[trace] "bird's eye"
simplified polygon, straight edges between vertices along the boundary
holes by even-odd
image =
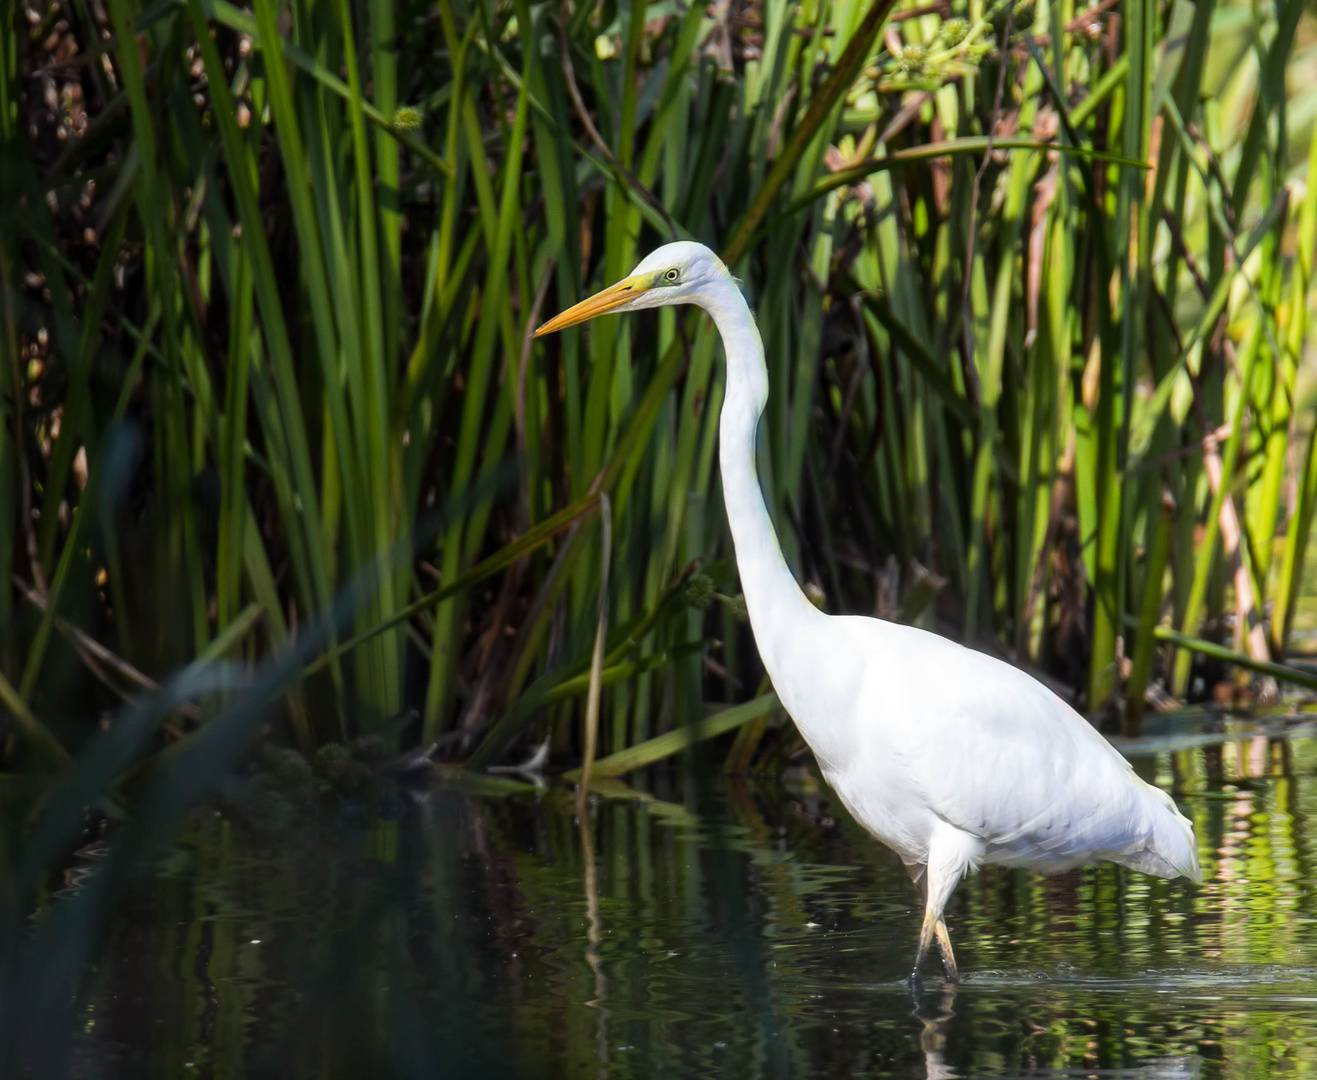
[[[676,282],[680,276],[677,268],[670,268],[664,275],[666,280],[671,283]]]

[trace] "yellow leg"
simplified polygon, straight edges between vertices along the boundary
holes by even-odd
[[[972,849],[965,842],[965,836],[948,827],[933,834],[926,863],[922,865],[906,865],[911,877],[921,887],[925,897],[925,910],[911,985],[918,984],[920,971],[932,942],[936,940],[948,981],[958,980],[958,969],[943,916],[944,909],[955,886],[970,863]]]
[[[911,981],[917,982],[920,976],[920,972],[936,931],[937,918],[930,907],[926,911],[921,928],[918,947]]]
[[[958,981],[958,970],[945,922],[942,918],[938,918],[934,932],[946,974],[948,979],[952,982]]]

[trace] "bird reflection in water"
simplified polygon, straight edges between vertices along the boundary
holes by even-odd
[[[916,998],[913,1015],[921,1021],[920,1046],[924,1057],[927,1080],[949,1080],[958,1074],[945,1062],[946,1024],[953,1015],[953,1006],[956,995],[956,983],[947,981],[939,995]]]

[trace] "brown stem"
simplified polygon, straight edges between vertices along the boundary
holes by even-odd
[[[660,214],[668,226],[673,240],[679,239],[678,227],[664,204],[627,168],[617,159],[591,120],[575,78],[566,32],[568,18],[565,3],[559,21],[561,64],[569,94],[578,117],[591,140],[609,165],[624,179],[626,185],[638,194]]]

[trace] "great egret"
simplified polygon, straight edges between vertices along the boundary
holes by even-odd
[[[756,428],[768,396],[768,383],[762,342],[749,308],[723,262],[702,244],[678,241],[655,250],[626,278],[570,308],[536,330],[538,337],[607,313],[688,303],[701,306],[714,320],[723,340],[727,367],[725,396],[720,418],[720,460],[725,503],[754,640],[780,700],[809,744],[826,779],[852,814],[874,837],[898,853],[927,901],[912,978],[916,981],[930,945],[936,939],[948,978],[957,979],[957,968],[943,915],[949,895],[965,873],[985,863],[1055,872],[1106,859],[1159,877],[1201,879],[1193,829],[1167,794],[1141,780],[1116,750],[1066,703],[1035,679],[1008,664],[922,630],[867,617],[824,615],[804,596],[784,559],[758,483],[754,453]]]

